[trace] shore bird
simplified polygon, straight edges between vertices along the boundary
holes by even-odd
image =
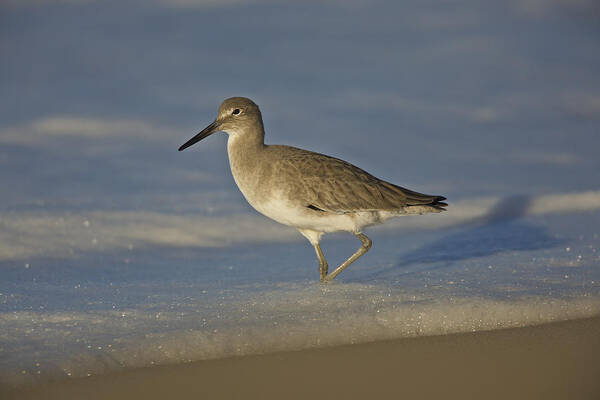
[[[227,148],[232,175],[238,187],[250,205],[264,215],[282,224],[294,227],[312,244],[318,259],[320,281],[331,281],[342,271],[370,249],[372,242],[362,231],[364,227],[382,223],[390,218],[410,214],[436,213],[446,210],[445,197],[415,192],[382,180],[343,160],[290,146],[265,144],[262,116],[258,106],[248,98],[232,97],[223,101],[219,107],[216,119],[204,129],[180,147],[179,152],[220,130],[228,134]],[[323,233],[346,231],[355,235],[362,245],[345,261],[331,272],[319,245]]]

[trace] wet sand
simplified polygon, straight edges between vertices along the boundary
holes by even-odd
[[[145,368],[85,378],[71,379],[0,393],[2,399],[188,399],[195,398],[240,399],[365,399],[373,398],[458,399],[600,399],[600,317],[530,327],[430,337],[411,338],[329,348],[202,361],[186,364]]]

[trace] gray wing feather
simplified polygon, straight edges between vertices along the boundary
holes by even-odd
[[[312,206],[325,211],[341,213],[364,211],[387,210],[391,211],[404,209],[411,206],[431,206],[438,210],[442,210],[447,205],[441,202],[445,197],[428,195],[412,191],[379,179],[359,168],[343,160],[321,154],[286,146],[272,146],[279,147],[278,167],[280,171],[294,169],[296,177],[302,176],[302,184],[296,185],[297,191],[295,195]]]

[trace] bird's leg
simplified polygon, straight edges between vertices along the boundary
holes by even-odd
[[[319,264],[319,269],[320,281],[323,281],[328,271],[328,265],[325,259],[318,243],[314,243],[316,244],[313,244],[318,260]]]
[[[354,254],[353,254],[337,268],[329,274],[325,276],[322,280],[327,281],[331,281],[343,270],[355,261],[361,256],[365,253],[371,248],[372,242],[367,236],[361,233],[355,233],[355,236],[361,241],[361,245]]]

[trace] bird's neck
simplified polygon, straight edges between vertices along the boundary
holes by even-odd
[[[255,205],[254,199],[259,195],[260,187],[256,184],[259,180],[261,169],[265,167],[261,162],[265,147],[264,142],[264,131],[261,123],[260,126],[251,128],[251,130],[230,134],[227,143],[228,154],[231,171],[234,179],[241,192],[251,205]]]
[[[245,127],[243,131],[230,133],[228,138],[227,147],[230,164],[232,171],[235,176],[237,171],[242,170],[248,171],[254,169],[260,158],[260,152],[265,148],[264,139],[264,129],[262,123],[249,127]]]

